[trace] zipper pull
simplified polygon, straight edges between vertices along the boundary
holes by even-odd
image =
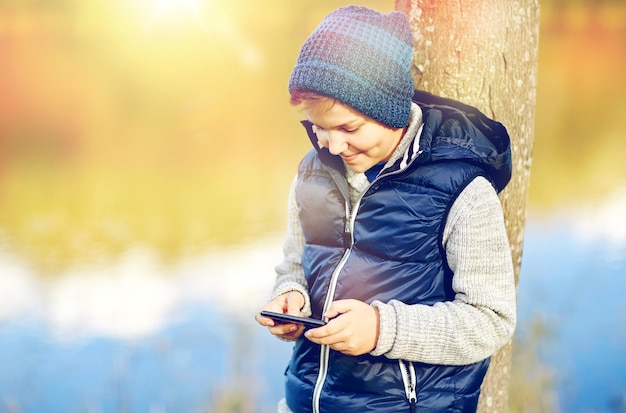
[[[352,245],[351,246],[352,240],[352,234],[346,229],[343,234],[343,245],[345,249],[349,249]]]
[[[409,401],[411,405],[411,413],[417,413],[417,398],[416,385],[417,387],[415,369],[413,363],[414,362],[409,362],[410,389]]]
[[[405,388],[405,393],[408,401],[410,405],[411,413],[417,413],[417,400],[416,383],[416,379],[415,370],[412,362],[408,362],[408,366],[404,361],[400,359],[399,362],[400,366],[400,370]]]
[[[410,405],[411,413],[417,413],[417,396],[415,386],[412,382],[409,388],[410,392],[408,400],[409,400]]]
[[[346,250],[352,247],[353,237],[352,239],[351,222],[352,217],[349,204],[346,201],[344,205],[345,207],[345,214],[346,218],[344,227],[343,238],[343,245]]]

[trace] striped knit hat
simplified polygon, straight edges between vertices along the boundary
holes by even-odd
[[[395,128],[407,127],[414,86],[410,66],[413,51],[411,31],[406,17],[401,12],[393,12],[385,15],[368,8],[357,6],[347,6],[328,14],[304,43],[289,81],[289,92],[300,91],[308,91],[333,98],[386,125]]]

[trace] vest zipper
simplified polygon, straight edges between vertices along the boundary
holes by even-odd
[[[319,408],[321,392],[327,374],[328,366],[329,353],[330,349],[328,345],[321,345],[320,352],[320,368],[314,390],[313,395],[312,401],[312,405],[313,413],[319,413]]]
[[[328,290],[322,313],[323,314],[327,311],[332,303],[339,274],[343,268],[350,254],[353,241],[353,236],[352,231],[354,223],[353,214],[350,213],[350,206],[348,201],[345,201],[346,224],[344,230],[344,236],[345,250],[341,260],[334,270],[330,281]],[[327,376],[329,360],[330,349],[328,345],[321,345],[320,352],[320,367],[313,394],[312,405],[313,413],[319,413],[319,407],[322,388]]]
[[[408,401],[410,405],[411,413],[417,413],[417,401],[416,382],[416,378],[415,371],[413,363],[409,361],[407,365],[403,360],[399,360],[400,369],[405,389],[405,393]]]

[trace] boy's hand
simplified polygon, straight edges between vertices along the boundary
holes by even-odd
[[[351,299],[334,301],[324,316],[332,319],[325,326],[309,330],[304,334],[308,339],[317,344],[327,344],[333,349],[348,355],[356,356],[371,352],[377,344],[379,327],[379,315],[377,309],[361,301]]]
[[[301,308],[305,305],[305,300],[301,293],[295,291],[291,291],[275,298],[266,305],[262,310],[270,311],[287,314],[302,316]],[[255,317],[256,321],[263,326],[269,327],[270,333],[282,339],[291,341],[296,339],[304,332],[304,326],[293,323],[279,324],[270,318],[261,316],[258,312]]]

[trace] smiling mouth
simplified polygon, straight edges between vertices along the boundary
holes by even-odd
[[[360,153],[354,153],[356,154],[348,155],[341,155],[341,159],[342,158],[344,162],[348,162],[352,161],[356,159]]]

